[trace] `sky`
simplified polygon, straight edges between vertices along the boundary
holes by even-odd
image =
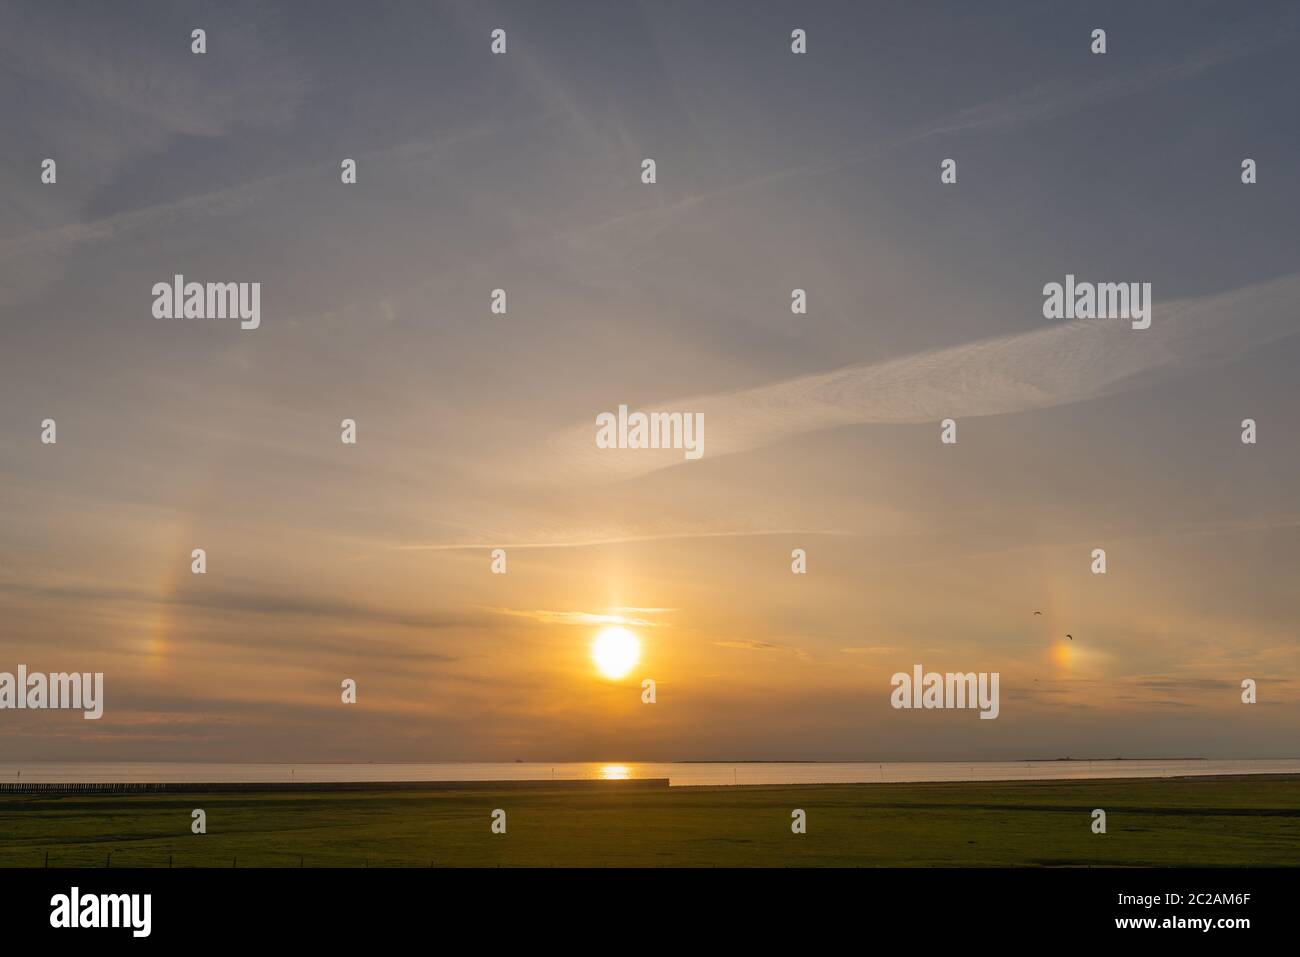
[[[979,760],[1058,757],[1287,757],[1300,739],[1300,500],[1300,336],[1300,136],[1295,120],[1300,15],[1287,3],[565,3],[0,3],[0,670],[104,672],[105,714],[96,722],[69,711],[0,711],[0,759],[12,761]],[[891,708],[892,674],[925,670],[1000,673],[1000,716]],[[152,286],[179,273],[196,282],[261,282],[261,324],[154,318]],[[1066,278],[1152,284],[1153,324],[1043,318],[1043,288]],[[595,417],[619,408],[704,413],[705,453],[596,448]],[[588,648],[606,624],[623,623],[641,640],[641,662],[619,681],[596,673]],[[1241,703],[1241,679],[1258,682],[1258,704]],[[791,314],[793,288],[807,290],[807,315]],[[491,549],[506,549],[507,574],[491,573]],[[957,421],[957,443],[940,442],[942,419]],[[793,29],[807,31],[807,54],[790,52]],[[1090,52],[1093,29],[1107,30],[1107,53]],[[207,551],[206,574],[191,574],[193,548]],[[1245,157],[1257,160],[1258,182],[1240,182]],[[206,30],[207,53],[191,53],[192,29]],[[357,443],[339,440],[343,418],[356,420]],[[1094,548],[1106,549],[1107,574],[1091,573]],[[1245,417],[1257,420],[1258,442],[1240,441]],[[940,182],[944,159],[957,160],[957,183]],[[495,288],[507,290],[507,314],[490,311]],[[57,421],[57,443],[41,443],[43,419]],[[806,550],[807,574],[791,573],[794,548]]]

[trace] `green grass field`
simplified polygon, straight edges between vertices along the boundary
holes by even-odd
[[[1239,866],[1300,864],[1300,776],[1256,776],[1251,778],[634,789],[600,786],[513,789],[502,785],[447,790],[243,793],[107,795],[0,794],[0,867],[52,866],[106,867],[156,867],[211,867],[384,866],[611,866]],[[1106,809],[1108,833],[1096,836],[1090,829],[1092,809]],[[193,808],[206,810],[208,834],[189,833]],[[490,833],[492,809],[507,810],[507,834]],[[807,835],[790,832],[793,808],[807,811]]]

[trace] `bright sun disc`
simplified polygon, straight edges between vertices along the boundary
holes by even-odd
[[[604,676],[611,679],[623,678],[639,660],[640,646],[636,637],[627,629],[620,627],[610,627],[602,631],[592,644],[591,652],[593,660],[599,672]]]

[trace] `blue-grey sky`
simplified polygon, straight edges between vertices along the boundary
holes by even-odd
[[[17,759],[316,760],[798,758],[929,759],[1085,755],[1254,757],[1292,755],[1300,726],[1298,339],[1300,144],[1295,116],[1300,15],[1294,5],[1258,3],[426,3],[0,4],[0,610],[0,669],[104,671],[107,702],[99,723],[55,712],[0,712],[0,755]],[[918,663],[937,671],[999,671],[1000,718],[890,709],[889,677]],[[619,406],[704,412],[705,457],[595,449],[594,418]],[[1152,284],[1153,325],[1044,319],[1042,288],[1065,278]],[[151,288],[178,273],[195,282],[261,282],[261,326],[153,317]],[[586,650],[603,620],[626,619],[643,644],[639,668],[620,682],[595,674]],[[1239,703],[1244,677],[1260,682],[1259,704]],[[489,572],[493,547],[508,549],[508,574]],[[807,289],[808,315],[790,313],[791,289]],[[941,445],[939,421],[958,421],[958,444]],[[790,574],[791,549],[808,551],[808,574]],[[657,680],[658,703],[640,704],[641,678]],[[339,702],[344,677],[358,680],[358,704]],[[358,444],[340,443],[341,419],[357,420]],[[194,547],[207,549],[207,575],[189,573]],[[1089,572],[1092,549],[1107,550],[1107,575]],[[507,315],[489,311],[494,288],[508,291]],[[357,184],[340,183],[342,159],[357,160]],[[42,419],[57,420],[57,444],[40,443]],[[1258,444],[1240,442],[1245,417],[1258,421]],[[807,30],[807,54],[790,52],[793,28]],[[957,183],[939,182],[943,159],[958,161]],[[489,52],[492,29],[507,31],[507,53]],[[1242,159],[1258,162],[1258,183],[1241,183]],[[1106,29],[1107,53],[1090,52],[1092,29]],[[191,53],[192,29],[207,31],[207,53]],[[44,158],[57,160],[57,183],[40,181]],[[657,183],[640,182],[645,157],[657,161]]]

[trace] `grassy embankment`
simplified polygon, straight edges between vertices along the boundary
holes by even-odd
[[[1254,776],[1211,779],[775,786],[712,788],[625,787],[618,783],[516,787],[506,784],[396,791],[299,791],[82,795],[0,794],[0,866],[42,867],[48,853],[50,866],[105,867],[161,866],[252,867],[391,866],[1061,866],[1300,865],[1300,776]],[[490,833],[490,814],[495,807],[508,812],[507,835]],[[1108,833],[1096,836],[1090,829],[1092,809],[1106,809]],[[206,810],[208,834],[189,833],[193,808]],[[790,833],[793,808],[807,811],[807,835]]]

